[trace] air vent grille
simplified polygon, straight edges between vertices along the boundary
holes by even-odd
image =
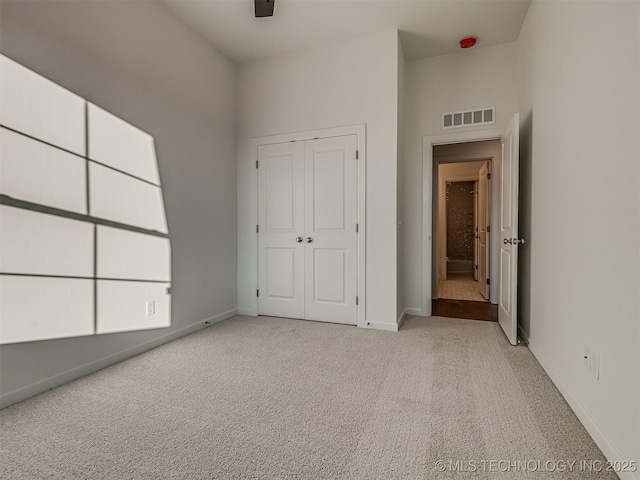
[[[477,125],[482,125],[495,124],[495,107],[485,107],[487,108],[482,108],[453,112],[447,112],[442,114],[442,129],[446,129],[466,127]]]

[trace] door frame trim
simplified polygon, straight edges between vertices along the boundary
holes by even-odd
[[[500,139],[504,129],[486,129],[448,134],[430,135],[423,136],[422,187],[422,240],[421,244],[422,258],[421,310],[419,316],[432,316],[431,304],[432,298],[432,269],[433,247],[434,243],[432,239],[433,211],[433,147],[438,145],[473,142]]]
[[[294,142],[325,138],[355,135],[358,155],[357,164],[357,220],[358,225],[357,252],[357,295],[359,300],[357,310],[357,327],[367,327],[366,313],[366,181],[366,124],[353,125],[257,137],[250,138],[250,151],[254,164],[258,159],[258,146]],[[256,273],[253,277],[257,290],[259,283],[259,242],[256,241],[256,256],[252,269]],[[257,296],[253,296],[250,315],[257,316],[259,309]],[[259,194],[256,200],[255,209],[253,217],[257,226],[259,222],[258,211]],[[259,189],[257,168],[253,175],[254,189],[257,194]]]

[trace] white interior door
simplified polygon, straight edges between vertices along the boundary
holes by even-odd
[[[518,237],[518,191],[519,169],[519,116],[517,112],[510,122],[501,139],[502,147],[502,168],[500,193],[501,203],[500,226],[500,282],[499,311],[498,316],[500,324],[511,344],[517,345],[517,273],[518,245],[520,241]]]
[[[479,267],[479,209],[478,197],[479,181],[475,181],[473,189],[474,210],[474,214],[473,219],[474,225],[473,229],[474,235],[474,255],[473,262],[474,268],[473,273],[475,281],[478,281]]]
[[[295,318],[304,318],[304,251],[305,245],[302,240],[305,232],[304,189],[305,150],[302,142],[258,146],[259,167],[258,171],[259,259],[259,314]]]
[[[357,325],[357,165],[356,156],[357,136],[346,136],[258,146],[259,278],[259,314]]]
[[[490,265],[489,260],[489,235],[487,231],[487,221],[489,217],[489,162],[487,162],[479,169],[478,194],[478,257],[478,289],[480,293],[485,299],[489,299],[490,291],[488,265]]]
[[[356,135],[306,141],[305,169],[305,319],[352,324],[357,324],[357,308],[356,304],[357,286],[357,184]]]

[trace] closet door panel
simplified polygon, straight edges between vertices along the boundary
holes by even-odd
[[[302,240],[304,233],[304,143],[289,143],[262,146],[258,147],[259,167],[258,174],[259,196],[259,314],[264,315],[280,316],[292,318],[304,318],[304,244]]]
[[[306,141],[305,169],[305,238],[312,240],[305,244],[305,319],[352,324],[357,324],[357,235],[356,231],[357,215],[357,183],[356,136],[346,136]]]

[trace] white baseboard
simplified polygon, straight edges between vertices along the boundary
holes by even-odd
[[[237,315],[248,316],[257,316],[257,313],[252,310],[253,309],[247,308],[239,308],[237,311]]]
[[[405,308],[400,315],[397,320],[398,331],[401,327],[406,317],[407,313],[407,309]]]
[[[121,351],[106,356],[60,373],[20,388],[0,395],[0,408],[3,408],[92,373],[157,347],[206,327],[206,322],[214,324],[237,315],[237,310],[233,309],[194,323]]]
[[[220,322],[238,315],[238,313],[237,309],[232,309],[227,311],[226,311],[209,318],[202,321],[203,322],[211,324],[215,324]],[[189,327],[184,327],[187,328]]]
[[[405,311],[405,315],[420,316],[429,316],[420,308],[406,308]]]
[[[567,402],[587,431],[609,462],[622,462],[635,459],[624,458],[591,416],[583,405],[573,394],[569,388],[557,374],[544,353],[537,345],[529,340],[528,347],[534,356],[549,376]],[[637,472],[616,472],[621,480],[640,480]]]
[[[365,328],[369,328],[387,331],[390,331],[397,332],[399,327],[397,323],[379,322],[367,322]]]

